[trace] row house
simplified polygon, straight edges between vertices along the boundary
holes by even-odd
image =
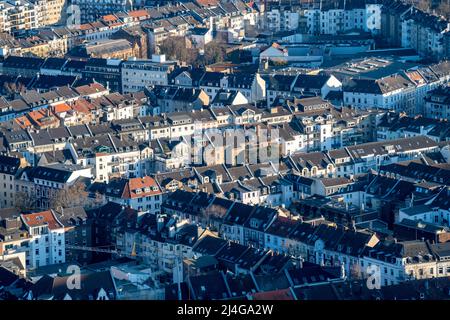
[[[15,191],[24,193],[34,201],[33,205],[38,208],[47,209],[51,206],[52,201],[60,190],[65,190],[70,193],[69,188],[82,179],[86,179],[90,180],[92,176],[91,171],[91,167],[82,167],[78,165],[70,164],[50,164],[52,165],[44,166],[28,167],[21,171],[19,176],[16,178]],[[81,199],[81,195],[76,195],[77,198],[71,199],[77,201],[79,205],[85,200]]]
[[[35,90],[27,90],[21,93],[16,99],[8,101],[4,107],[3,112],[0,116],[0,121],[6,121],[14,119],[21,128],[34,127],[38,129],[57,126],[59,121],[58,117],[64,116],[65,112],[67,112],[76,101],[83,98],[92,98],[97,98],[109,93],[109,90],[97,83],[75,87],[64,86],[58,87],[47,92],[39,92]],[[107,102],[110,106],[115,101],[107,100],[102,100]],[[109,95],[113,98],[118,96],[118,94]],[[131,108],[130,114],[133,115],[133,108]],[[116,117],[120,117],[120,111]],[[123,108],[125,103],[121,103]],[[126,116],[128,115],[121,112]],[[129,101],[123,101],[128,103]]]
[[[360,275],[354,271],[358,269],[360,258],[365,249],[374,247],[379,241],[376,235],[372,233],[352,230],[325,224],[321,224],[317,226],[296,220],[291,220],[286,218],[278,217],[269,228],[266,233],[266,242],[271,249],[275,251],[287,253],[295,256],[300,257],[306,261],[326,266],[334,266],[343,268],[350,279]]]
[[[146,143],[137,144],[134,139],[126,138],[119,138],[109,134],[92,137],[76,139],[71,142],[67,143],[66,149],[69,150],[75,162],[80,165],[92,167],[92,173],[95,181],[102,182],[107,182],[113,177],[127,177],[131,178],[141,176],[150,170],[150,163],[152,156],[152,151]]]
[[[444,36],[449,30],[447,21],[437,16],[426,13],[418,9],[411,7],[409,11],[402,16],[401,43],[402,47],[415,49],[421,56],[431,57],[436,60],[442,59],[445,55]]]
[[[125,228],[136,228],[140,214],[137,210],[127,207],[115,202],[109,202],[103,205],[95,207],[86,211],[87,216],[91,223],[93,232],[92,241],[92,247],[105,247],[117,246],[117,239],[121,238],[121,233],[119,232]],[[92,252],[92,257],[94,262],[107,260],[115,257],[114,253],[107,249],[106,252],[98,251]],[[130,244],[130,253],[133,246],[133,241]],[[120,250],[116,252],[120,254]],[[129,257],[133,257],[130,254]]]
[[[66,255],[65,257],[66,261],[83,265],[90,264],[93,260],[93,252],[85,250],[77,250],[81,247],[93,247],[93,242],[94,230],[92,221],[88,216],[82,205],[70,208],[60,208],[57,210],[52,210],[57,220],[63,224],[65,228],[65,235],[64,235],[66,243],[65,251]]]
[[[148,175],[143,177],[124,179],[113,179],[109,181],[109,183],[104,186],[104,196],[106,200],[118,203],[132,208],[141,212],[148,212],[156,215],[160,213],[162,200],[162,193],[160,188],[154,179]]]
[[[238,90],[243,94],[248,101],[252,103],[266,98],[266,85],[265,80],[261,77],[259,73],[249,74],[226,74],[218,72],[204,72],[203,76],[198,81],[198,86],[207,93],[211,101],[215,98],[217,94],[221,89]]]
[[[27,268],[33,269],[48,265],[64,263],[65,261],[65,247],[66,243],[65,238],[65,227],[58,219],[53,210],[49,210],[40,212],[20,215],[24,225],[30,236],[27,259]]]
[[[447,187],[443,187],[441,191],[424,204],[418,205],[413,205],[413,203],[408,207],[403,208],[399,210],[398,221],[400,222],[404,219],[408,219],[418,221],[422,221],[424,222],[447,227],[450,226],[450,211],[448,206],[450,203],[449,197],[450,193],[450,189]]]
[[[441,118],[437,119],[433,118],[431,114],[430,117],[417,116],[415,117],[409,117],[404,114],[400,114],[388,112],[377,119],[376,129],[377,131],[377,141],[398,139],[404,137],[425,136],[437,142],[445,141],[448,134],[448,130],[446,127],[446,121]]]
[[[267,104],[271,105],[281,98],[286,99],[290,98],[294,95],[299,96],[319,96],[325,99],[330,92],[340,92],[342,89],[342,84],[334,75],[311,75],[307,74],[287,75],[276,74],[269,77],[267,83]]]
[[[121,66],[122,78],[122,92],[126,93],[140,91],[150,86],[163,85],[168,85],[168,75],[174,67],[174,62],[165,61],[165,55],[153,55],[152,60],[130,60],[123,62]]]
[[[80,18],[82,23],[93,21],[99,17],[102,16],[115,13],[115,12],[126,11],[130,9],[130,3],[124,0],[123,1],[119,1],[103,0],[95,4],[85,0],[75,0],[72,4],[78,6],[81,14]]]
[[[222,238],[246,245],[250,245],[260,248],[269,248],[274,251],[292,254],[303,257],[306,261],[329,266],[343,266],[348,275],[355,271],[359,265],[359,260],[365,248],[375,246],[379,240],[373,233],[365,232],[358,232],[339,227],[322,224],[316,227],[312,225],[298,221],[293,221],[279,216],[276,210],[258,206],[252,206],[237,202],[227,204],[223,201],[214,205],[217,198],[207,201],[202,205],[196,201],[209,198],[205,196],[200,197],[184,192],[175,192],[163,206],[173,214],[185,215],[192,210],[190,203],[196,206],[205,206],[204,212],[209,212],[206,208],[214,209],[217,214],[216,218],[219,218],[220,232]]]
[[[306,18],[306,22],[307,32],[310,34],[322,34],[337,35],[352,30],[357,30],[365,32],[369,32],[375,35],[380,33],[381,27],[381,11],[382,5],[376,3],[366,4],[360,1],[349,1],[345,2],[335,2],[324,5],[317,9],[306,9],[303,14]]]
[[[429,118],[435,119],[450,120],[450,101],[449,99],[450,95],[450,91],[448,87],[440,87],[428,92],[426,98],[425,97],[424,115]]]
[[[376,142],[368,143],[357,146],[350,146],[343,149],[346,151],[342,153],[338,150],[332,150],[328,153],[335,159],[340,158],[340,164],[341,170],[338,170],[338,175],[342,176],[346,174],[358,174],[371,169],[377,170],[381,165],[387,164],[398,161],[409,160],[421,157],[422,153],[432,152],[437,150],[437,144],[431,139],[421,136],[399,139],[383,142]]]
[[[28,30],[35,29],[41,26],[44,21],[43,21],[42,15],[40,19],[40,13],[44,8],[41,3],[37,3],[29,1],[23,0],[11,0],[9,1],[4,1],[0,7],[2,17],[3,15],[2,23],[0,26],[2,32],[11,33],[15,35],[19,35]]]
[[[139,260],[157,270],[167,272],[174,275],[174,281],[182,280],[183,276],[179,271],[182,265],[183,259],[192,257],[192,248],[199,238],[208,232],[192,224],[188,224],[186,220],[172,218],[164,215],[156,215],[148,213],[142,216],[137,226],[127,227],[117,233],[117,248],[126,255],[133,255],[132,250],[135,250],[135,255]]]
[[[371,169],[378,170],[379,166],[401,161],[411,160],[419,158],[424,154],[436,151],[438,150],[438,143],[431,139],[423,136],[415,136],[415,137],[376,142],[371,142],[358,145],[354,145],[339,149],[333,149],[326,152],[296,153],[292,154],[285,158],[284,162],[303,176],[310,177],[338,177],[354,175],[366,172]]]
[[[12,208],[15,204],[15,178],[19,171],[22,163],[21,159],[13,157],[5,156],[1,155],[0,158],[0,208]]]
[[[196,111],[201,109],[209,105],[210,99],[208,95],[201,89],[155,85],[150,91],[150,98],[155,104],[153,111],[158,110],[158,113],[170,113]]]
[[[181,169],[189,166],[192,162],[192,156],[191,152],[192,148],[186,139],[182,138],[175,141],[164,139],[157,138],[156,140],[152,140],[151,145],[151,149],[153,153],[153,162],[151,167],[151,171],[156,173],[174,171],[172,170]]]
[[[378,279],[380,285],[384,286],[397,284],[408,280],[423,279],[427,279],[448,276],[450,270],[448,266],[448,254],[446,251],[448,247],[447,243],[441,244],[432,244],[426,241],[417,240],[419,241],[389,242],[381,242],[372,248],[366,248],[360,261],[362,272],[366,275],[374,274]],[[369,271],[370,268],[376,271]]]
[[[416,85],[402,75],[397,74],[376,80],[366,79],[352,79],[343,86],[343,99],[344,105],[351,105],[357,108],[365,109],[372,108],[376,108],[388,110],[393,110],[397,112],[403,111],[412,115],[416,114]]]
[[[281,7],[271,7],[270,10],[267,10],[263,13],[261,18],[263,27],[265,30],[269,30],[273,32],[298,30],[301,18],[301,13],[295,10],[295,7],[291,6],[292,7],[279,6]]]
[[[13,208],[8,209],[2,209],[0,216],[0,261],[3,262],[18,259],[22,265],[19,272],[24,276],[26,276],[27,260],[30,236],[24,225],[19,212]]]

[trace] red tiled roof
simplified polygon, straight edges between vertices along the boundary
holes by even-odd
[[[81,95],[87,95],[97,93],[102,91],[106,91],[106,88],[101,85],[102,84],[96,83],[92,83],[92,84],[80,86],[75,88],[76,92],[80,94]]]
[[[119,20],[118,19],[115,15],[110,14],[111,15],[106,15],[101,18],[106,22],[115,21]]]
[[[72,107],[75,111],[83,113],[90,113],[91,110],[95,109],[95,106],[90,103],[90,102],[86,100],[81,98],[81,99],[76,100]]]
[[[122,197],[126,199],[138,198],[143,197],[161,194],[161,191],[158,186],[155,180],[148,176],[140,178],[130,178],[124,189]],[[146,188],[150,188],[147,191]]]
[[[128,14],[129,16],[134,17],[136,18],[149,16],[149,12],[146,10],[144,9],[140,9],[142,10],[137,10],[129,11]]]
[[[58,222],[53,214],[49,209],[48,211],[38,212],[39,213],[23,214],[21,215],[22,219],[25,223],[27,225],[31,227],[33,227],[47,225],[50,230],[52,230],[56,229],[63,228],[62,224]]]
[[[216,0],[196,0],[196,3],[200,5],[200,6],[207,7],[211,7],[216,6],[218,5],[218,1]]]
[[[86,23],[86,24],[79,25],[78,29],[81,30],[88,30],[93,28],[93,27],[90,23]]]
[[[55,113],[59,113],[66,112],[72,110],[72,108],[68,105],[66,103],[62,103],[54,106],[54,111]]]
[[[54,117],[54,114],[47,108],[43,109],[37,110],[36,111],[32,111],[27,113],[27,117],[38,126],[40,127],[45,124],[41,122],[44,120],[43,119],[48,117],[52,124],[53,123],[58,120]]]
[[[29,120],[26,116],[22,116],[17,118],[16,117],[15,122],[23,129],[33,126]]]

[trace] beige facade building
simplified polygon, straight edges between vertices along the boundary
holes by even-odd
[[[42,25],[50,25],[57,24],[61,20],[66,1],[67,0],[45,0],[43,6],[43,13]]]

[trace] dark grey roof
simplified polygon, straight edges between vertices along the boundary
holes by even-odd
[[[20,163],[20,159],[13,157],[6,156],[2,155],[0,155],[0,173],[12,175],[15,175],[17,171],[19,168]]]

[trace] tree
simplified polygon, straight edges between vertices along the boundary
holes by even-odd
[[[431,9],[431,6],[432,4],[431,0],[419,0],[417,1],[409,1],[410,3],[414,5],[419,9],[423,11],[427,11]]]
[[[437,11],[438,13],[443,16],[447,19],[450,19],[450,4],[445,2],[443,2],[438,6]]]
[[[205,65],[212,64],[224,61],[227,53],[226,52],[226,47],[222,44],[213,41],[205,45],[204,55]]]
[[[15,208],[16,208],[21,212],[25,212],[32,211],[36,209],[36,198],[32,195],[26,192],[20,191],[15,193]]]
[[[25,89],[25,85],[24,84],[20,82],[16,84],[17,83],[11,82],[5,82],[3,85],[3,90],[4,94],[8,96],[12,96],[16,93],[20,93],[21,92]]]
[[[198,54],[195,49],[187,48],[186,41],[184,37],[169,37],[162,42],[159,47],[160,53],[165,54],[168,59],[177,60],[185,62],[188,64],[194,64],[197,59]]]
[[[50,201],[50,207],[55,209],[64,208],[72,208],[78,206],[83,206],[86,204],[86,200],[88,196],[88,194],[83,183],[77,182],[70,186],[66,189],[60,189],[56,191],[56,192]]]

